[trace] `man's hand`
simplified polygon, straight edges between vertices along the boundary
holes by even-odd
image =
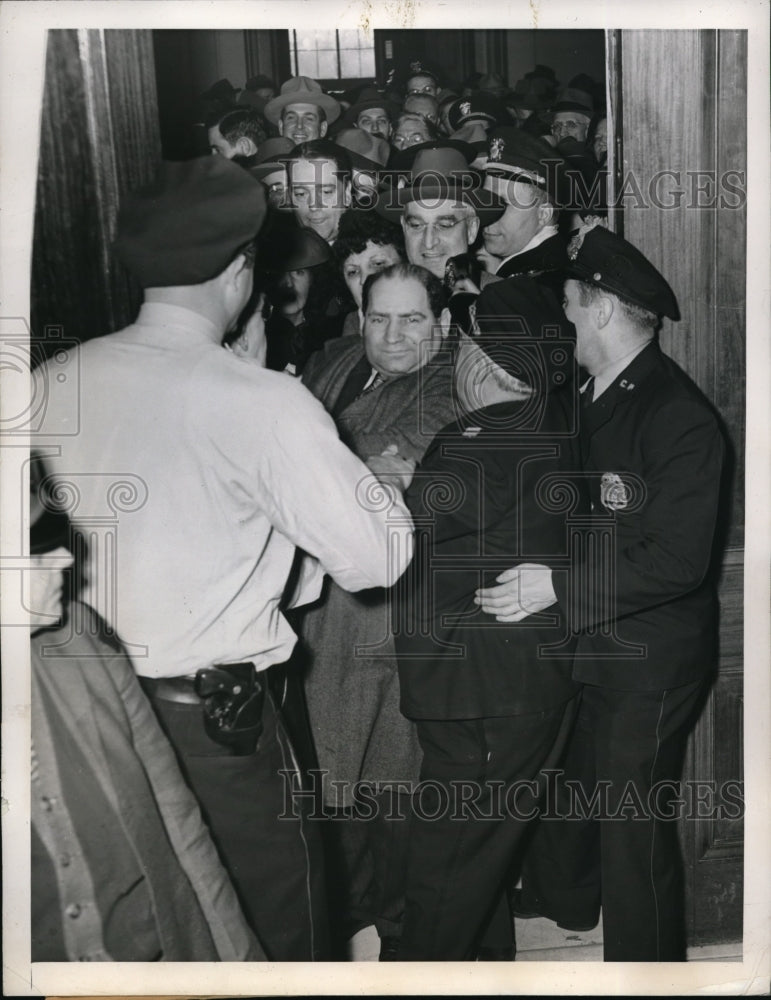
[[[497,621],[511,623],[518,622],[553,605],[557,599],[552,583],[551,568],[538,564],[521,564],[503,572],[496,578],[497,586],[476,590],[475,603],[481,606],[483,611],[494,616]]]
[[[365,463],[381,482],[389,483],[397,487],[402,492],[407,489],[412,480],[416,465],[415,460],[405,458],[398,454],[398,448],[396,444],[391,444],[379,455],[368,456]]]

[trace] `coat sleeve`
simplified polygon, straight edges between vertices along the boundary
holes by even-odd
[[[221,863],[195,798],[187,786],[180,771],[173,751],[161,729],[127,658],[123,654],[115,653],[105,664],[122,699],[130,725],[135,749],[142,762],[153,792],[172,847],[197,897],[221,961],[268,961],[264,951],[246,922],[228,875]]]
[[[614,545],[615,558],[610,561],[615,573],[597,571],[585,561],[574,562],[570,570],[575,627],[581,631],[594,624],[634,614],[687,595],[702,584],[710,564],[717,515],[724,447],[723,439],[713,414],[704,406],[686,398],[659,405],[648,417],[641,441],[642,466],[639,472],[641,493],[639,513],[617,513],[616,518],[635,518],[635,531],[626,526],[615,534]],[[568,608],[567,575],[555,574],[555,589],[561,605]]]

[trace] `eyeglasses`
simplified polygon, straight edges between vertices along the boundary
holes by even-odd
[[[585,124],[572,120],[568,120],[566,121],[552,123],[550,130],[552,135],[556,135],[562,132],[578,131]]]

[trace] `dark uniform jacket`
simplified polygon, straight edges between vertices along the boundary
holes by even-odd
[[[515,255],[502,263],[495,274],[500,278],[524,277],[531,279],[541,288],[550,292],[550,303],[562,317],[562,323],[566,322],[562,313],[562,291],[564,280],[564,271],[568,263],[566,244],[562,236],[555,234],[532,249]]]
[[[711,407],[685,373],[653,343],[640,352],[607,390],[583,412],[581,424],[582,456],[597,527],[612,530],[615,578],[591,568],[589,556],[576,559],[569,581],[574,595],[579,599],[575,624],[582,630],[577,650],[574,677],[583,682],[626,690],[660,690],[692,682],[709,671],[714,653],[716,612],[714,589],[706,576],[711,559],[724,449],[723,439]],[[562,606],[570,600],[567,577],[555,577],[555,588]]]
[[[570,638],[563,606],[517,624],[500,623],[473,604],[476,588],[493,585],[500,571],[522,562],[566,566],[565,511],[547,501],[543,477],[556,474],[564,482],[576,464],[570,391],[486,408],[449,425],[435,438],[405,495],[416,525],[415,555],[410,568],[396,587],[395,622],[402,712],[414,719],[467,719],[518,715],[554,707],[574,695],[575,686],[571,679],[571,657],[574,641]],[[560,647],[550,653],[546,646]]]

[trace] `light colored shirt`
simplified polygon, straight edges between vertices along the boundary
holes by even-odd
[[[135,324],[118,333],[87,342],[64,363],[48,362],[49,395],[40,434],[35,442],[63,489],[69,481],[79,497],[70,519],[88,537],[88,564],[84,598],[120,636],[141,676],[158,677],[189,675],[214,663],[252,661],[260,670],[289,658],[296,637],[278,608],[297,546],[313,556],[341,587],[349,591],[392,584],[405,569],[411,554],[411,519],[395,492],[387,503],[367,467],[340,442],[334,422],[301,382],[242,361],[212,340],[213,325],[203,316],[176,306],[145,302]],[[320,591],[321,574],[311,572],[295,605],[315,599]]]
[[[500,261],[495,273],[508,261],[533,249],[553,236],[557,234],[559,228],[555,225],[547,225],[537,232],[531,239],[518,253],[510,255]]]

